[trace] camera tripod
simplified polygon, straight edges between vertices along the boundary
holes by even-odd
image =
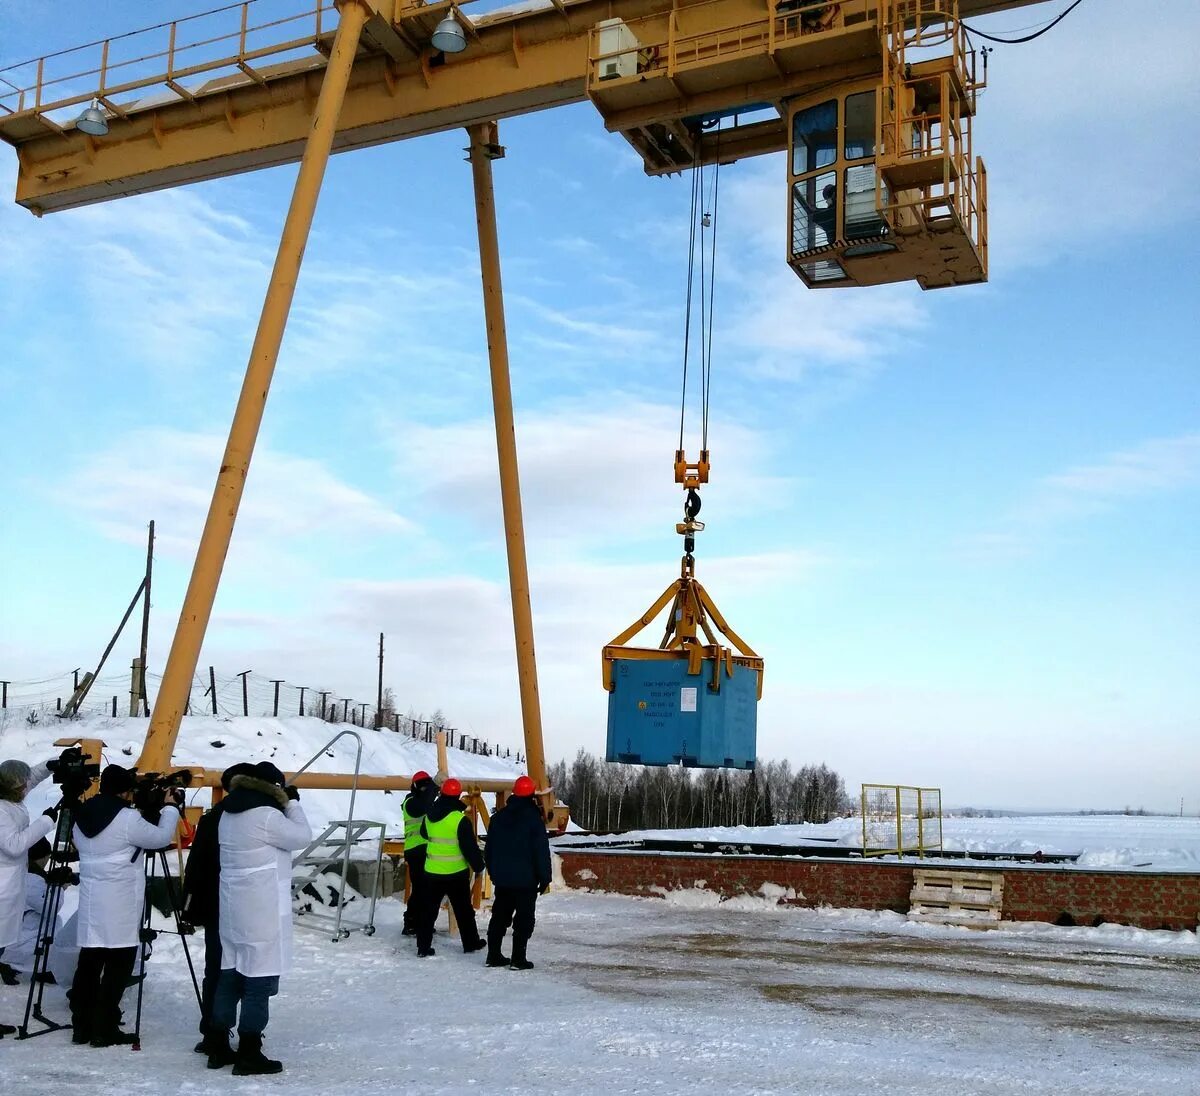
[[[195,995],[198,1009],[202,1009],[202,995],[186,937],[194,932],[194,928],[181,917],[181,901],[167,861],[167,849],[145,852],[145,882],[142,924],[139,936],[141,948],[140,957],[136,978],[137,990],[133,1050],[141,1050],[140,1039],[146,964],[152,953],[153,942],[162,931],[179,936]],[[176,929],[156,930],[150,926],[154,907],[151,898],[152,885],[158,866],[161,866],[168,902]]]
[[[29,990],[22,1022],[18,1029],[18,1039],[25,1039],[70,1026],[50,1019],[43,1011],[44,988],[52,976],[49,971],[49,959],[62,902],[63,891],[71,874],[67,864],[72,825],[72,809],[78,802],[78,796],[68,797],[65,793],[57,805],[58,817],[46,874],[46,884],[35,942],[33,968],[31,973]],[[30,1032],[31,1018],[43,1026],[41,1030]]]

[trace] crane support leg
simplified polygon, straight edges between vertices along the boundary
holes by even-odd
[[[497,127],[493,121],[468,127],[483,287],[483,298],[493,401],[501,491],[527,769],[540,792],[549,792],[545,761],[518,467],[491,162],[504,152],[498,144]],[[543,796],[547,808],[553,807],[553,797]]]
[[[366,0],[342,0],[337,30],[306,140],[306,144],[213,495],[138,767],[143,771],[166,771],[170,762],[231,538],[320,190],[363,26],[370,13]]]

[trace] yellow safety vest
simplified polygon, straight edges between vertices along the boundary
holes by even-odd
[[[402,811],[404,827],[404,847],[406,853],[415,851],[426,846],[427,840],[421,833],[421,824],[424,817],[410,815],[407,798],[402,806]]]
[[[448,875],[467,870],[468,864],[459,845],[457,836],[458,826],[465,813],[462,809],[456,809],[437,821],[424,818],[424,835],[427,839],[427,848],[426,871],[432,874]]]

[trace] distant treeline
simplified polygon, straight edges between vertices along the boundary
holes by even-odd
[[[760,763],[755,770],[691,769],[606,763],[580,748],[572,764],[560,761],[550,767],[550,781],[561,799],[570,804],[572,819],[585,830],[602,832],[657,828],[684,828],[812,822],[823,823],[853,811],[842,777],[824,765],[806,765],[794,771],[788,761]]]

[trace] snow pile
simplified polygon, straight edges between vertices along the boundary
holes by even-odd
[[[328,723],[312,717],[236,717],[185,716],[172,760],[175,765],[199,765],[220,770],[242,761],[270,761],[286,773],[294,772],[316,755],[311,771],[353,773],[358,743],[348,734],[326,750],[326,743],[341,730],[354,730],[363,738],[361,773],[375,775],[409,775],[418,770],[437,771],[436,746],[390,731]],[[33,763],[58,754],[62,750],[53,743],[60,738],[98,738],[106,743],[103,761],[133,766],[140,752],[148,721],[129,717],[93,717],[63,722],[52,717],[32,726],[14,712],[0,722],[0,759],[14,757]],[[449,749],[450,775],[463,779],[514,779],[521,771],[512,760]],[[401,793],[358,791],[354,817],[386,823],[389,833],[402,831]],[[311,823],[318,832],[329,822],[348,817],[349,791],[304,790],[301,800]],[[30,797],[30,810],[37,814],[57,798],[57,788],[47,782]],[[188,804],[207,805],[211,794],[207,788],[188,791]]]

